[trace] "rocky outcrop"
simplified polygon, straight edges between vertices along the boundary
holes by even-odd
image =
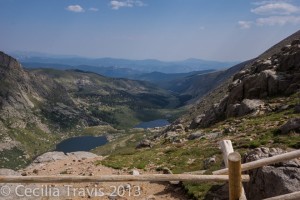
[[[253,199],[257,200],[289,193],[294,192],[299,190],[300,186],[300,159],[295,159],[290,161],[282,163],[278,163],[270,166],[265,166],[261,168],[256,169],[249,172],[250,177],[250,182],[246,185],[245,190],[248,199]],[[275,148],[257,148],[245,155],[244,160],[245,162],[249,162],[265,158],[284,153],[283,149]]]
[[[262,109],[264,105],[264,103],[262,100],[256,99],[244,99],[241,103],[231,104],[227,107],[226,112],[226,117],[238,117],[246,115]]]
[[[295,118],[288,120],[285,124],[280,127],[280,130],[282,134],[286,134],[292,131],[300,131],[300,118]]]
[[[294,40],[291,44],[284,47],[279,53],[275,54],[268,58],[263,60],[257,60],[250,66],[236,74],[233,78],[233,82],[228,86],[228,95],[223,98],[220,103],[214,105],[202,115],[198,116],[191,124],[190,128],[201,127],[206,127],[214,123],[229,117],[237,117],[246,115],[253,112],[257,114],[263,113],[267,110],[262,99],[277,95],[290,95],[296,92],[300,89],[300,47],[299,40]]]
[[[67,159],[71,157],[75,159],[80,160],[94,158],[99,157],[98,155],[88,152],[81,151],[68,153],[66,154],[63,152],[53,151],[55,152],[48,152],[37,157],[33,162],[34,163],[41,163],[54,162],[59,160],[63,160]]]
[[[143,139],[145,140],[140,141],[138,145],[136,147],[137,149],[146,148],[151,148],[152,146],[153,145],[151,141],[147,139]]]
[[[67,158],[67,155],[62,152],[48,152],[44,154],[37,157],[33,162],[36,163],[41,163],[52,162],[58,160],[62,160]]]
[[[88,159],[99,157],[99,156],[93,153],[89,152],[82,151],[79,151],[75,152],[67,153],[67,156],[72,156],[79,160],[83,160]]]
[[[0,175],[7,176],[19,176],[22,174],[18,172],[10,169],[0,168]]]
[[[201,138],[206,134],[202,133],[204,132],[199,131],[191,133],[188,137],[189,140],[194,140],[200,138]]]

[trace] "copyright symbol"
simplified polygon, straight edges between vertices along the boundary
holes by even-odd
[[[1,195],[6,197],[10,195],[11,191],[10,187],[8,186],[2,186],[0,190],[0,193]]]

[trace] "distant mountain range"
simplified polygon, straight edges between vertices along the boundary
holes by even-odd
[[[22,63],[32,63],[55,64],[71,66],[79,66],[83,65],[87,66],[104,67],[125,68],[128,70],[133,70],[137,73],[163,72],[164,73],[186,73],[194,71],[199,71],[211,69],[217,70],[220,69],[228,68],[239,62],[232,62],[212,61],[192,58],[181,61],[162,61],[153,59],[139,60],[118,59],[112,58],[88,58],[73,56],[53,56],[45,54],[45,55],[37,53],[11,52],[9,53],[16,58]]]
[[[214,87],[222,82],[222,71],[233,66],[234,62],[227,62],[209,61],[198,59],[189,59],[182,61],[172,62],[168,62],[156,60],[129,60],[123,59],[103,58],[95,59],[67,56],[56,56],[37,54],[25,54],[20,52],[13,54],[22,64],[25,68],[34,69],[38,69],[42,68],[64,70],[79,70],[89,72],[93,72],[105,76],[115,78],[123,78],[151,82],[159,87],[176,93],[182,103],[183,103],[194,98],[199,98],[204,94],[212,87]],[[218,72],[216,73],[211,74],[213,72]]]

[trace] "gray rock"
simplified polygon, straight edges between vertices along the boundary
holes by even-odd
[[[216,163],[216,156],[215,156],[208,158],[204,160],[204,168],[207,169],[213,164]]]
[[[298,39],[294,40],[293,40],[291,44],[291,46],[298,45],[300,44],[300,40]]]
[[[33,162],[35,163],[39,163],[52,162],[58,160],[62,160],[67,159],[67,155],[62,152],[48,152],[42,155],[37,157]]]
[[[294,113],[300,113],[300,105],[296,105],[294,109]]]
[[[77,158],[79,160],[94,158],[99,157],[98,155],[88,152],[82,151],[79,151],[75,152],[67,153],[68,156],[73,156]]]
[[[177,124],[175,127],[176,130],[185,130],[184,126],[181,124]]]
[[[239,111],[241,104],[237,103],[235,104],[230,104],[227,108],[226,112],[226,116],[227,118],[232,117],[238,116]]]
[[[208,133],[204,135],[204,138],[209,140],[218,138],[219,137],[222,135],[222,132],[210,132],[212,133]]]
[[[198,115],[198,116],[194,118],[189,127],[191,129],[195,129],[200,125],[202,118],[206,115],[202,114],[200,115]]]
[[[260,100],[256,99],[244,99],[241,104],[238,110],[238,116],[243,116],[250,113],[260,109],[264,104],[264,102]]]
[[[300,187],[300,159],[295,159],[290,161],[282,163],[278,163],[271,166],[265,166],[261,168],[256,169],[249,172],[250,177],[250,181],[245,189],[248,199],[262,199],[298,191]],[[270,157],[275,155],[284,153],[283,149],[275,148],[257,148],[245,155],[244,160],[246,162],[258,160],[264,158]]]
[[[198,132],[191,133],[188,137],[189,140],[194,140],[200,138],[204,136],[204,135],[205,134],[200,131],[196,131]]]
[[[0,175],[7,176],[19,176],[22,174],[18,172],[10,169],[1,168],[0,171]]]
[[[130,174],[136,176],[140,175],[139,171],[134,169],[135,170],[130,171]]]
[[[168,139],[171,138],[177,137],[179,135],[177,133],[173,131],[170,131],[164,134],[164,138]]]
[[[280,130],[282,134],[286,134],[290,132],[291,131],[299,131],[300,129],[300,118],[294,118],[289,120],[285,123],[285,124],[281,126],[279,130]]]
[[[136,147],[137,149],[142,148],[151,148],[152,146],[152,142],[150,140],[146,139],[142,140]]]

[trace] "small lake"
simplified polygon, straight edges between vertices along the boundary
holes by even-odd
[[[160,119],[156,120],[146,122],[143,122],[135,126],[135,128],[145,128],[143,129],[150,128],[161,127],[171,124],[165,119]]]
[[[101,146],[107,143],[108,141],[106,137],[104,136],[95,137],[93,136],[82,136],[78,137],[75,137],[67,139],[57,144],[55,152],[56,151],[61,151],[65,153],[80,151],[89,151],[99,146]]]

